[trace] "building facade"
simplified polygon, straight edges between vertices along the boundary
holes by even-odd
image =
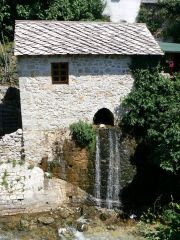
[[[113,114],[115,124],[121,116],[121,103],[123,99],[130,91],[133,85],[133,78],[130,72],[130,68],[131,58],[135,55],[161,55],[162,53],[158,45],[144,24],[126,24],[104,23],[68,22],[46,21],[16,21],[15,44],[15,54],[18,58],[18,63],[20,87],[22,118],[24,145],[26,159],[39,163],[44,158],[48,158],[49,161],[53,160],[53,147],[56,142],[63,143],[64,139],[69,138],[69,134],[68,129],[71,124],[80,120],[86,121],[92,124],[95,115],[98,111],[105,110]]]

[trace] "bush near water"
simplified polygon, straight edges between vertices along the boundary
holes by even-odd
[[[95,132],[92,126],[92,125],[82,121],[79,121],[79,122],[71,124],[70,126],[70,130],[73,138],[77,144],[78,145],[83,148],[89,146],[93,141],[94,143],[96,133]]]
[[[180,74],[177,74],[172,77],[165,77],[160,73],[161,69],[157,66],[156,61],[151,62],[153,59],[146,59],[141,62],[136,59],[132,64],[131,68],[135,79],[134,86],[131,92],[124,101],[122,105],[126,113],[123,118],[121,125],[125,131],[136,138],[138,151],[133,160],[136,165],[142,169],[148,166],[154,166],[166,174],[167,179],[166,180],[167,185],[161,189],[161,194],[147,210],[144,205],[145,210],[141,217],[141,228],[142,233],[147,239],[154,240],[176,240],[180,239],[180,203],[179,205],[180,197],[180,107]],[[176,185],[170,185],[173,184],[172,178],[174,178]],[[169,198],[171,200],[168,205]]]

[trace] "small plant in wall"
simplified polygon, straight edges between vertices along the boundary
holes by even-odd
[[[19,165],[22,166],[25,164],[25,160],[23,159],[22,158],[19,162]]]
[[[95,130],[93,129],[92,125],[82,121],[79,121],[79,122],[71,124],[70,127],[70,129],[72,136],[73,139],[79,147],[83,148],[86,147],[90,147],[95,140],[96,136]]]
[[[28,170],[31,170],[35,167],[34,164],[30,164],[28,167]]]
[[[2,177],[2,181],[1,185],[5,187],[7,190],[8,186],[8,180],[7,179],[8,175],[7,170],[5,170]]]
[[[14,159],[13,158],[12,163],[13,168],[16,167],[17,161],[16,163],[16,159]]]

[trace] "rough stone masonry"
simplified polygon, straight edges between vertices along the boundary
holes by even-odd
[[[65,139],[70,138],[68,128],[70,124],[82,120],[92,123],[95,113],[102,108],[107,108],[114,114],[116,121],[120,115],[120,103],[122,99],[130,90],[133,83],[133,79],[129,71],[130,58],[117,56],[71,56],[67,57],[59,56],[51,56],[27,57],[23,56],[18,58],[21,101],[22,120],[23,124],[23,131],[20,129],[13,133],[4,135],[0,140],[0,206],[1,214],[26,211],[30,208],[30,211],[44,209],[49,209],[69,201],[69,195],[74,199],[85,198],[85,193],[76,187],[60,179],[45,179],[43,171],[37,166],[45,156],[49,161],[54,160],[55,145],[57,142],[62,146]],[[69,84],[52,84],[51,67],[52,62],[69,62]]]
[[[60,56],[19,56],[18,59],[21,99],[22,117],[24,136],[24,144],[26,160],[31,160],[37,163],[41,161],[43,157],[48,157],[48,160],[53,160],[53,144],[61,134],[61,138],[67,138],[68,134],[64,129],[68,128],[70,124],[82,120],[92,123],[95,113],[102,108],[107,108],[114,114],[116,121],[120,116],[120,103],[124,97],[129,93],[133,84],[133,79],[129,71],[130,58],[121,56]],[[69,84],[52,84],[51,69],[51,63],[56,62],[69,62]]]
[[[22,211],[33,206],[36,210],[43,206],[43,209],[50,208],[69,201],[69,196],[77,198],[86,195],[76,187],[60,179],[44,179],[44,172],[37,166],[45,156],[50,161],[54,159],[55,144],[57,143],[63,146],[64,140],[70,137],[68,129],[69,125],[79,120],[83,120],[92,123],[95,113],[102,108],[107,108],[114,114],[116,121],[119,116],[119,106],[122,99],[130,90],[133,83],[133,79],[129,71],[130,58],[117,56],[73,56],[65,57],[61,56],[51,57],[42,56],[36,57],[24,56],[18,58],[21,101],[21,107],[23,127],[23,131],[20,129],[13,133],[4,135],[0,140],[0,154],[1,158],[0,171],[0,210],[5,212]],[[69,84],[52,84],[51,69],[51,62],[69,62]]]
[[[22,127],[23,131],[19,130],[9,135],[5,135],[0,141],[1,162],[0,167],[0,211],[11,209],[25,209],[30,208],[36,211],[42,209],[53,208],[66,202],[86,198],[86,193],[73,184],[56,178],[48,179],[39,165],[40,163],[42,168],[42,160],[52,161],[58,148],[58,154],[61,155],[64,140],[70,137],[68,128],[70,124],[81,120],[93,123],[94,116],[100,109],[105,108],[112,112],[116,122],[121,116],[121,101],[131,90],[133,83],[133,78],[129,70],[130,56],[137,55],[162,55],[160,48],[144,24],[119,24],[99,22],[70,22],[48,21],[17,21],[15,29],[15,46],[14,53],[18,60],[22,121]],[[68,84],[52,84],[51,67],[52,63],[64,63],[68,63],[68,70],[69,79]],[[6,134],[6,123],[0,124],[1,135]],[[1,108],[4,112],[4,103],[9,104],[9,97],[1,103]],[[21,122],[17,121],[18,124],[14,130],[15,131],[20,127]],[[10,117],[6,114],[10,122],[14,123]]]
[[[19,110],[16,106],[14,91],[17,89],[6,86],[0,86],[0,117],[0,129],[5,130],[0,132],[0,204],[0,215],[24,212],[42,211],[49,210],[69,201],[69,196],[72,196],[71,201],[81,199],[85,197],[85,193],[83,191],[69,183],[60,179],[50,179],[46,177],[42,169],[37,166],[36,167],[34,162],[25,159],[24,146],[23,133],[22,129],[14,130],[18,128],[18,124],[13,123],[18,123],[19,115],[13,113],[19,113]],[[8,104],[5,100],[8,94]],[[4,127],[4,122],[6,122],[6,130]]]

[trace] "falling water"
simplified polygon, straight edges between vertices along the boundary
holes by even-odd
[[[97,207],[98,205],[100,208],[101,202],[101,195],[100,191],[101,181],[101,175],[100,158],[100,144],[99,133],[97,133],[96,138],[96,153],[95,170],[95,195]]]
[[[116,131],[115,133],[115,159],[114,164],[115,162],[114,171],[114,187],[113,200],[117,202],[117,204],[119,200],[120,184],[120,153],[119,148],[120,150],[118,135]]]
[[[107,129],[99,129],[96,138],[96,150],[95,173],[95,194],[96,202],[97,206],[101,207],[101,204],[109,209],[120,205],[119,197],[120,187],[120,179],[121,175],[120,172],[121,171],[120,166],[120,155],[119,140],[117,128],[111,128]]]
[[[109,140],[109,166],[108,175],[107,192],[106,202],[107,204],[107,208],[110,209],[112,208],[113,192],[113,185],[114,169],[114,152],[113,139],[111,130],[109,130],[108,138]]]

